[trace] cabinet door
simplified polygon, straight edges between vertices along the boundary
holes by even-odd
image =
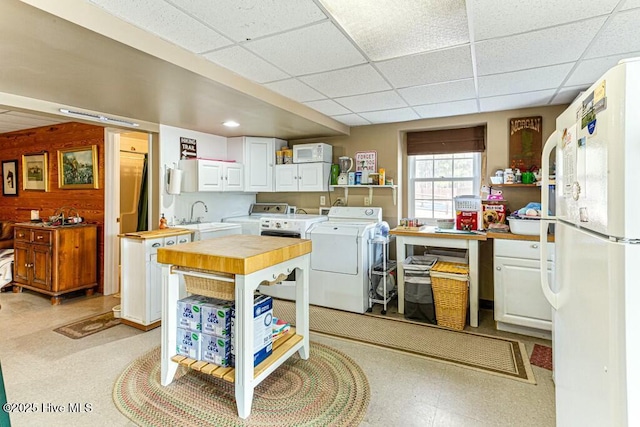
[[[32,262],[33,276],[31,284],[33,286],[48,290],[52,290],[51,287],[51,249],[49,246],[41,245],[32,245],[33,260]],[[57,289],[53,289],[53,291],[57,291]]]
[[[243,165],[234,163],[225,163],[223,168],[224,176],[223,191],[244,191],[244,176]]]
[[[298,191],[298,165],[294,164],[287,164],[285,165],[276,165],[275,169],[276,177],[275,181],[276,183],[276,191],[283,192]]]
[[[305,163],[301,164],[298,164],[299,191],[324,191],[328,190],[328,183],[330,167],[330,163]]]
[[[161,319],[162,313],[162,265],[157,262],[157,253],[151,255],[148,263],[147,264],[148,277],[147,290],[147,310],[144,324],[150,324]]]
[[[245,170],[245,184],[244,191],[251,192],[272,192],[274,187],[273,180],[273,170],[275,159],[274,138],[263,138],[247,137],[245,144],[246,155],[244,160]]]
[[[17,240],[14,245],[14,280],[19,283],[28,284],[30,283],[29,272],[31,260],[30,251],[30,246],[26,244],[20,243],[19,244]]]
[[[536,260],[501,257],[494,257],[494,283],[495,289],[494,312],[495,320],[518,325],[545,330],[551,330],[552,308],[544,296],[541,288],[540,271],[540,262]],[[549,264],[548,272],[549,282],[553,284],[553,265]]]
[[[199,191],[223,191],[223,168],[224,164],[223,162],[219,162],[203,160],[198,160],[198,175],[197,177],[198,183],[197,187]]]

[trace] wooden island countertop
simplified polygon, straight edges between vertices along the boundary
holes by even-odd
[[[306,239],[296,239],[281,237],[246,235],[229,235],[212,239],[204,240],[158,249],[158,259],[159,263],[232,274],[246,275],[289,260],[311,252],[311,241]]]

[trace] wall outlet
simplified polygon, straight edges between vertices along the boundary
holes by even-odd
[[[366,196],[364,198],[364,206],[370,206],[371,204],[371,202],[370,197]]]
[[[324,196],[320,196],[320,204],[321,206],[325,206],[326,204],[326,197]]]

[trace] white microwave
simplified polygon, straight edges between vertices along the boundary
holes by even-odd
[[[321,162],[332,163],[332,146],[325,143],[311,143],[309,144],[299,144],[293,146],[293,163],[302,163]]]

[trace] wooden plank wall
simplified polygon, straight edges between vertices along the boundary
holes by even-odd
[[[104,143],[104,127],[71,122],[56,125],[0,134],[0,161],[11,160],[18,160],[18,196],[0,196],[0,219],[23,221],[29,221],[31,210],[36,209],[40,211],[40,217],[45,220],[63,206],[74,207],[86,222],[98,224],[98,240],[99,292],[103,293],[104,265],[104,241],[103,237],[104,215],[104,170],[105,166]],[[60,189],[58,185],[58,154],[56,150],[96,145],[98,150],[98,169],[99,189]],[[48,152],[48,177],[49,183],[47,192],[23,190],[22,169],[22,155],[43,152]]]

